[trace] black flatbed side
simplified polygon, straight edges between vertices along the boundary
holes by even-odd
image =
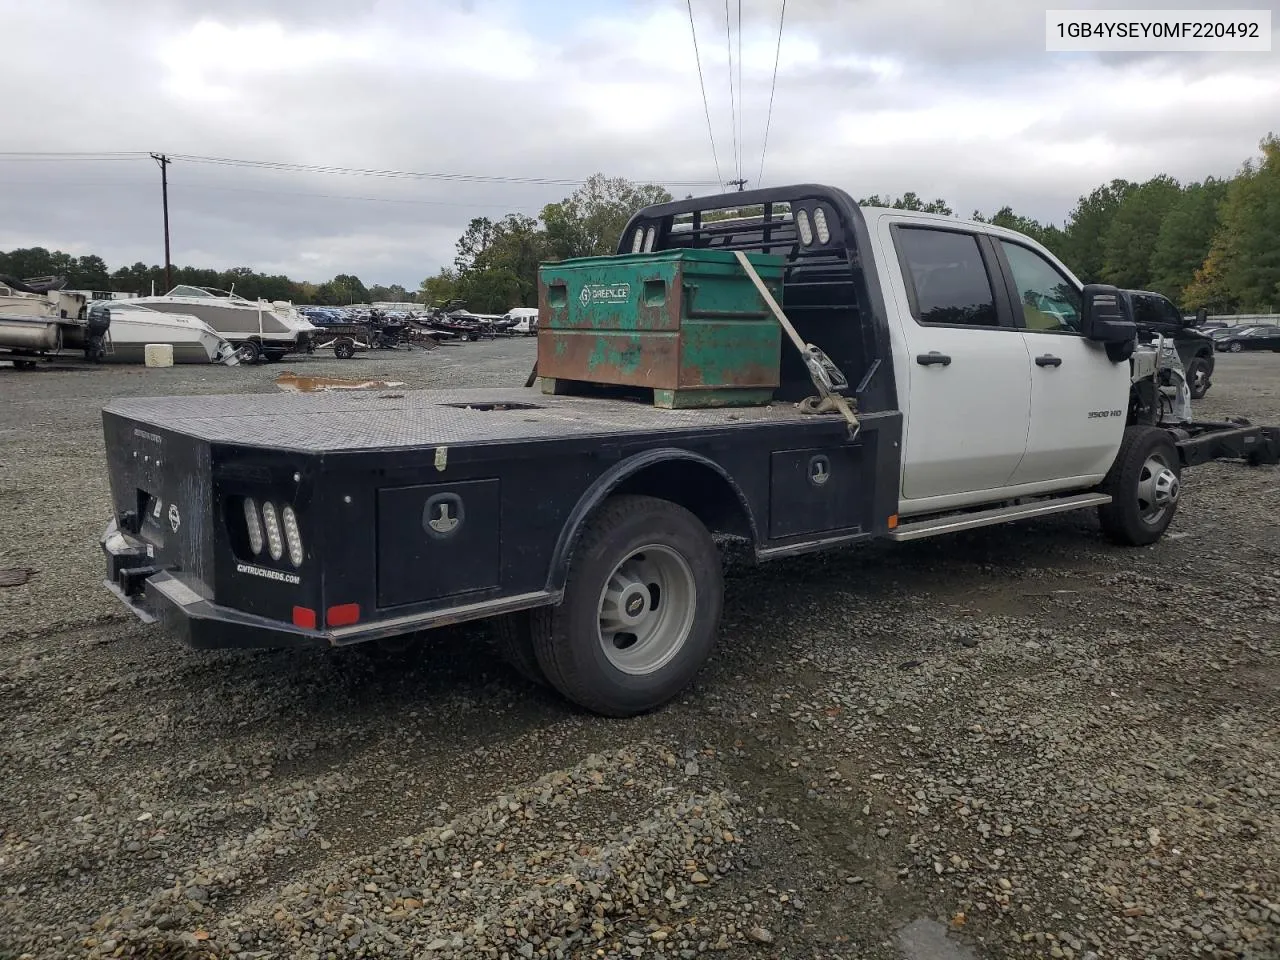
[[[611,493],[644,493],[670,499],[692,510],[713,533],[743,538],[760,560],[883,535],[896,511],[902,419],[898,411],[864,413],[856,439],[839,416],[802,414],[790,401],[758,407],[664,410],[637,401],[545,395],[531,388],[481,389],[133,398],[113,401],[102,411],[115,516],[102,538],[110,588],[144,617],[163,617],[194,646],[340,645],[553,603],[561,598],[572,545],[584,519]],[[251,550],[244,501],[259,515],[264,503],[294,511],[302,544],[301,563]]]

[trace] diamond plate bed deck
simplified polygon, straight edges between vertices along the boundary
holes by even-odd
[[[843,425],[839,417],[821,417],[800,413],[792,403],[778,401],[768,406],[680,410],[659,409],[639,401],[547,395],[529,388],[475,388],[458,390],[380,391],[340,391],[312,394],[257,394],[131,398],[112,401],[103,408],[106,413],[206,441],[310,452],[365,451],[456,444],[478,444],[702,430],[737,424],[810,424],[829,419],[835,428]],[[495,404],[506,409],[484,409]]]

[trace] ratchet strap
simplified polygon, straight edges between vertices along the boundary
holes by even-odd
[[[840,414],[849,426],[851,441],[858,435],[861,428],[850,401],[839,392],[848,386],[846,377],[818,346],[805,343],[787,317],[742,250],[734,251],[736,258],[801,356],[819,396],[807,398],[796,405],[804,413],[821,414],[834,412]]]

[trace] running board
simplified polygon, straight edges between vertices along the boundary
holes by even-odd
[[[896,541],[908,541],[1013,521],[1050,515],[1109,503],[1113,500],[1110,495],[1098,493],[1087,493],[1072,496],[964,514],[954,514],[932,519],[903,524],[888,534],[889,538]]]

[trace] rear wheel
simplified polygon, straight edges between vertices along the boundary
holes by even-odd
[[[611,498],[588,520],[574,551],[561,604],[533,612],[530,618],[534,654],[548,681],[567,698],[596,713],[623,718],[660,707],[686,688],[711,652],[717,635],[723,603],[723,581],[720,556],[707,529],[691,512],[672,502],[645,496],[628,495]]]
[[[1112,496],[1112,503],[1099,507],[1099,518],[1104,534],[1112,541],[1123,545],[1138,546],[1147,545],[1159,540],[1174,518],[1180,493],[1180,463],[1175,445],[1165,430],[1147,426],[1132,426],[1126,429],[1120,451],[1101,487],[1101,491]]]

